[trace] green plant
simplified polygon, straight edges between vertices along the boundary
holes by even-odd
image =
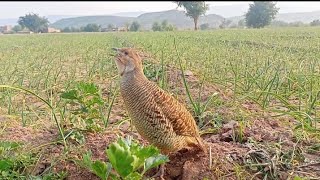
[[[83,155],[82,161],[77,161],[77,163],[83,167],[87,168],[88,169],[93,173],[99,177],[103,180],[107,180],[107,177],[108,179],[112,167],[110,163],[106,163],[99,160],[94,161],[90,160],[92,159],[91,156],[92,155],[91,151],[90,151]]]
[[[201,91],[203,83],[201,81],[199,88],[197,101],[194,101],[194,99],[192,97],[187,83],[182,65],[182,61],[181,60],[180,55],[178,52],[175,39],[174,40],[174,46],[179,62],[180,69],[181,71],[181,75],[186,92],[192,106],[195,114],[198,119],[198,125],[200,128],[202,127],[204,122],[203,123],[202,117],[207,108],[208,105],[215,96],[219,94],[218,93],[214,93],[202,104],[200,96],[201,96]]]
[[[41,176],[36,176],[32,175],[31,167],[37,162],[38,158],[36,154],[28,152],[24,152],[22,147],[23,147],[22,143],[13,142],[7,141],[0,141],[0,179],[6,179],[10,180],[17,179],[32,179],[36,180],[40,179],[45,180],[62,179],[67,175],[63,172],[57,173],[51,173],[51,172],[44,174]]]
[[[54,107],[49,103],[50,102],[46,100],[41,97],[35,93],[27,89],[21,88],[22,87],[17,87],[5,85],[0,85],[0,88],[5,88],[17,90],[30,94],[35,97],[39,99],[49,107],[51,111],[52,116],[55,121],[56,125],[58,129],[64,144],[65,149],[67,147],[66,143],[65,138],[62,127],[61,127],[59,122],[55,113]]]
[[[101,107],[105,104],[99,92],[99,88],[93,83],[80,82],[76,84],[74,89],[69,90],[62,93],[60,97],[66,101],[64,107],[67,107],[67,110],[70,111],[70,117],[68,117],[73,126],[81,130],[88,131],[92,131],[94,132],[102,130],[100,126],[97,122],[105,117],[101,111]]]
[[[110,162],[119,175],[123,178],[131,178],[135,179],[137,178],[141,178],[146,171],[168,161],[168,157],[160,154],[159,150],[155,146],[150,146],[144,147],[132,141],[131,138],[124,139],[120,138],[117,143],[112,143],[106,151]],[[141,174],[136,171],[143,167],[143,170]]]
[[[98,160],[93,162],[91,159],[91,152],[84,155],[82,161],[78,161],[79,164],[87,168],[92,172],[102,179],[105,180],[110,176],[113,179],[121,179],[140,180],[147,171],[164,163],[168,161],[168,157],[160,154],[158,149],[153,146],[148,146],[144,147],[132,141],[132,139],[128,137],[127,139],[119,138],[117,142],[110,144],[106,150],[106,152],[109,162],[106,163]],[[110,173],[112,167],[117,173],[117,174]]]

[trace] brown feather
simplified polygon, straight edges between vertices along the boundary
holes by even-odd
[[[167,153],[176,151],[189,146],[197,146],[206,151],[202,140],[199,134],[197,125],[191,114],[181,103],[168,93],[161,89],[155,83],[148,80],[143,73],[141,60],[138,55],[131,50],[125,49],[126,53],[129,57],[129,58],[120,61],[133,61],[131,64],[135,64],[135,69],[132,71],[124,73],[121,80],[121,94],[124,100],[125,105],[133,124],[141,135],[144,138],[159,148],[163,152]],[[123,57],[116,57],[121,59]]]

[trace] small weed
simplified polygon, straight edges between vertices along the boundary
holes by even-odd
[[[101,126],[96,122],[103,119],[102,114],[100,111],[100,107],[104,105],[104,102],[99,93],[98,87],[92,83],[79,82],[81,83],[77,83],[75,89],[69,90],[61,94],[61,98],[66,100],[64,107],[71,107],[67,109],[71,112],[70,113],[69,120],[73,126],[73,128],[77,128],[81,130],[90,131],[94,132],[101,131]]]
[[[198,125],[200,128],[204,125],[204,121],[202,119],[203,114],[206,110],[209,104],[213,98],[214,97],[218,95],[218,93],[213,93],[207,100],[207,101],[202,104],[200,96],[202,93],[202,88],[203,82],[200,83],[199,89],[198,100],[196,101],[192,98],[187,82],[185,76],[183,68],[182,63],[179,52],[178,52],[175,39],[174,40],[174,44],[177,57],[178,57],[181,74],[183,81],[184,86],[190,102],[192,104],[193,110],[197,119],[198,119]]]
[[[79,143],[84,143],[84,137],[81,132],[86,132],[84,131],[93,132],[101,132],[102,128],[99,123],[99,122],[103,121],[104,127],[107,127],[108,122],[115,97],[116,97],[117,93],[113,92],[113,97],[107,108],[108,110],[107,118],[105,117],[104,110],[107,103],[102,98],[98,86],[92,83],[80,82],[76,84],[74,89],[69,90],[62,93],[60,97],[65,100],[65,103],[63,104],[64,110],[62,114],[64,118],[66,118],[65,126],[69,126],[69,129],[73,129],[70,133],[70,137],[75,140]]]
[[[109,176],[113,179],[121,179],[140,180],[147,171],[164,163],[168,161],[168,157],[160,154],[158,149],[152,146],[144,147],[134,142],[129,138],[125,139],[119,138],[118,141],[111,144],[109,146],[106,150],[106,152],[109,162],[106,163],[98,160],[93,162],[91,159],[91,152],[89,152],[83,156],[83,160],[77,162],[82,166],[87,168],[103,180],[106,180]],[[111,173],[112,168],[118,173],[116,174]]]
[[[57,173],[47,173],[40,177],[41,176],[34,176],[30,171],[30,167],[34,167],[32,166],[37,162],[38,158],[36,154],[30,153],[25,153],[22,148],[23,146],[21,143],[5,141],[0,141],[0,179],[6,179],[10,180],[19,179],[33,179],[37,180],[40,179],[46,180],[57,179],[62,179],[67,175],[63,172]]]

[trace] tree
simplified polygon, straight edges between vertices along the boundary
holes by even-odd
[[[140,25],[137,21],[133,21],[130,27],[130,31],[138,31],[140,29]]]
[[[112,30],[115,26],[112,24],[108,24],[107,29],[108,27],[108,30],[112,31]]]
[[[22,26],[20,25],[16,25],[11,29],[15,32],[17,32],[22,30]]]
[[[205,30],[209,29],[209,23],[203,23],[205,24],[201,24],[200,27],[201,30]]]
[[[198,20],[200,16],[205,14],[208,9],[209,11],[209,7],[206,3],[205,5],[205,1],[173,1],[179,6],[177,7],[181,7],[183,6],[186,11],[186,16],[193,18],[194,22],[194,30],[197,30],[198,28]]]
[[[174,27],[171,23],[170,25],[167,20],[163,20],[161,24],[161,26],[158,22],[154,22],[152,26],[152,30],[155,31],[173,31],[175,28],[176,30],[175,25]]]
[[[167,31],[168,25],[168,21],[167,20],[163,20],[161,24],[162,29],[166,31]]]
[[[245,19],[242,19],[238,21],[238,26],[240,27],[244,27],[245,25]]]
[[[271,1],[254,1],[254,3],[250,5],[248,12],[245,15],[246,24],[248,27],[259,28],[265,27],[265,26],[270,24],[273,19],[275,19],[275,17],[279,10],[280,9],[276,7],[276,4]]]
[[[101,26],[96,24],[87,24],[83,29],[83,31],[88,32],[100,32],[101,30]]]
[[[310,24],[310,26],[320,26],[320,20],[319,19],[317,20],[313,20]]]
[[[286,21],[274,20],[276,21],[272,21],[270,25],[270,26],[275,27],[285,27],[289,26],[289,23],[285,22]]]
[[[126,31],[129,31],[130,24],[131,23],[127,22],[125,24]]]
[[[70,32],[78,32],[82,31],[83,27],[79,28],[73,27],[72,26],[70,30],[72,31]]]
[[[71,32],[71,31],[70,27],[66,27],[61,31],[64,32]]]
[[[19,17],[18,24],[22,26],[22,28],[26,27],[27,28],[31,31],[37,33],[43,31],[48,27],[49,23],[48,19],[44,17],[40,17],[38,14],[30,13],[23,16]]]
[[[166,29],[166,31],[174,31],[176,28],[174,25],[170,24],[169,24]]]
[[[222,23],[218,26],[220,27],[218,28],[223,29],[229,26],[232,22],[231,20],[223,19]]]
[[[152,26],[152,30],[155,31],[162,31],[162,28],[158,22],[154,22]]]
[[[297,21],[289,23],[289,26],[292,27],[300,27],[308,25],[306,24],[305,24],[301,21]]]

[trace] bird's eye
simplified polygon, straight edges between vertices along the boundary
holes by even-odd
[[[128,52],[124,52],[125,55],[128,55]]]

